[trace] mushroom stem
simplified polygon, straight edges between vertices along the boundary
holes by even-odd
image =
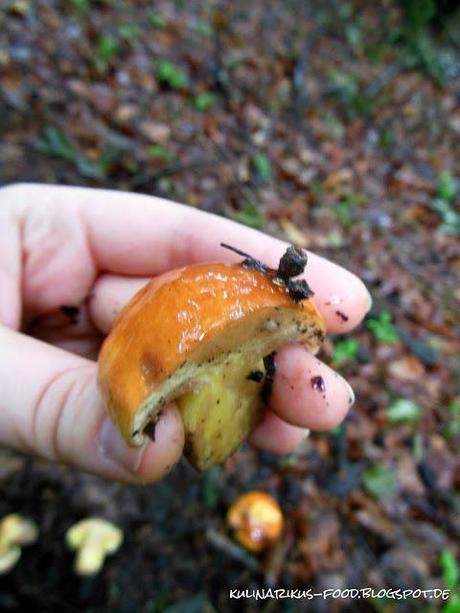
[[[98,573],[102,568],[106,555],[103,545],[98,537],[89,537],[78,551],[75,563],[75,571],[80,575],[92,575]]]

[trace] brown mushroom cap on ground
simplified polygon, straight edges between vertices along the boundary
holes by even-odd
[[[253,429],[260,415],[262,381],[251,380],[251,372],[263,370],[263,358],[284,344],[294,341],[302,342],[313,353],[319,349],[325,333],[324,322],[312,299],[293,301],[285,284],[274,277],[238,264],[209,263],[192,265],[155,278],[143,288],[119,314],[109,335],[103,345],[99,360],[99,386],[109,414],[127,442],[132,445],[141,445],[145,440],[145,429],[149,422],[156,422],[163,407],[170,401],[179,399],[185,426],[186,453],[197,468],[204,469],[226,458]],[[206,432],[199,424],[213,416],[215,421]],[[219,426],[217,418],[220,410],[224,413]],[[225,432],[230,423],[233,434]],[[219,449],[218,437],[225,439]],[[221,407],[210,406],[222,400]],[[186,409],[195,403],[193,411]]]

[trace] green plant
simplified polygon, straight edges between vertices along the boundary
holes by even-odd
[[[327,111],[322,119],[323,123],[327,127],[329,135],[335,140],[340,140],[344,136],[345,130],[345,126],[333,112]]]
[[[451,234],[455,235],[460,234],[460,212],[454,206],[454,200],[458,191],[458,182],[456,178],[448,172],[444,171],[440,175],[438,179],[438,186],[437,197],[431,201],[431,207],[438,215],[442,221],[440,231],[446,234]]]
[[[107,71],[111,60],[120,52],[121,47],[120,40],[112,34],[104,34],[99,38],[96,50],[95,58],[94,60],[96,68],[99,72],[104,73]]]
[[[446,437],[450,438],[460,433],[460,401],[453,399],[450,403],[449,407],[451,419],[444,432]]]
[[[386,467],[380,464],[375,464],[363,472],[361,477],[363,486],[367,492],[377,499],[394,493],[398,484],[398,474],[396,469]]]
[[[254,168],[259,178],[263,181],[267,181],[271,180],[272,176],[272,167],[271,162],[268,156],[264,153],[259,151],[254,154],[252,161]]]
[[[374,102],[372,98],[363,91],[359,84],[357,75],[350,73],[346,73],[337,69],[333,69],[328,72],[329,86],[329,93],[338,98],[345,109],[348,120],[352,120],[358,117],[365,116],[371,113]]]
[[[201,493],[203,502],[207,508],[213,509],[217,506],[221,493],[221,487],[223,476],[223,469],[219,466],[213,466],[203,475]]]
[[[394,143],[394,138],[393,134],[390,129],[386,128],[382,128],[379,133],[379,139],[378,143],[380,148],[384,151],[388,151]]]
[[[174,159],[174,154],[169,150],[165,147],[161,145],[156,144],[150,146],[148,150],[151,156],[160,161],[169,162]]]
[[[446,586],[451,592],[450,598],[446,605],[442,608],[442,613],[460,613],[460,567],[455,557],[449,549],[445,548],[441,551],[439,560],[442,574],[442,578]]]
[[[108,177],[111,168],[120,156],[120,151],[118,148],[111,146],[105,146],[96,160],[91,160],[82,155],[79,155],[76,160],[76,165],[79,172],[84,177],[102,180]]]
[[[399,335],[391,319],[391,314],[385,310],[380,313],[379,319],[372,318],[368,319],[366,324],[368,328],[372,333],[377,341],[385,345],[393,344],[399,340]]]
[[[239,222],[243,224],[254,228],[259,229],[264,227],[266,223],[265,217],[255,204],[249,201],[246,201],[241,208],[234,215],[234,219]]]
[[[117,31],[120,37],[125,40],[133,46],[138,40],[141,32],[139,25],[134,23],[126,23],[118,25]]]
[[[162,60],[158,62],[156,74],[159,82],[167,85],[173,89],[185,89],[188,85],[189,81],[187,73],[181,68],[167,60]]]
[[[332,361],[337,364],[349,361],[355,360],[358,354],[359,350],[359,344],[357,340],[353,338],[349,338],[340,340],[335,343],[334,349],[332,357]]]
[[[91,1],[92,0],[72,0],[72,4],[75,9],[80,13],[83,15],[86,14],[90,7]]]
[[[77,150],[63,132],[52,126],[48,126],[45,130],[42,136],[38,138],[35,144],[35,148],[43,154],[48,156],[65,160],[74,164],[80,175],[87,178],[102,179],[106,178],[112,165],[118,158],[120,154],[119,149],[112,146],[105,146],[96,160],[91,160]]]
[[[407,399],[400,398],[394,401],[388,408],[386,412],[389,422],[393,424],[412,423],[417,422],[421,415],[421,407],[416,403]]]
[[[351,213],[350,206],[348,202],[343,200],[336,205],[335,209],[335,213],[338,219],[345,228],[351,227],[352,223],[352,218]]]
[[[62,159],[74,162],[77,158],[77,153],[73,146],[66,136],[58,129],[52,126],[48,126],[41,137],[39,137],[35,143],[35,148],[42,153],[48,156]]]
[[[393,33],[393,42],[399,43],[400,47],[399,61],[406,69],[418,69],[422,71],[439,85],[444,86],[446,82],[446,69],[435,46],[429,29],[436,14],[437,9],[435,0],[403,0],[403,6],[405,13],[405,22],[402,28]]]
[[[156,10],[152,9],[150,9],[147,13],[147,17],[149,21],[150,24],[155,28],[160,29],[164,29],[166,25],[166,21],[164,17],[159,14]]]
[[[407,27],[411,30],[417,32],[426,27],[431,21],[435,15],[436,11],[436,8],[434,0],[403,0],[403,7],[405,12]]]
[[[363,205],[367,202],[367,198],[362,194],[352,192],[348,192],[335,206],[334,211],[338,219],[345,228],[350,228],[353,223],[353,216],[352,212],[354,207]]]
[[[213,28],[212,23],[208,20],[198,19],[194,24],[194,30],[199,34],[203,36],[208,37],[212,36],[213,32]]]
[[[212,92],[207,91],[199,94],[195,97],[194,104],[196,109],[200,111],[205,112],[214,106],[217,101],[217,95]]]
[[[454,199],[457,191],[457,182],[455,178],[447,171],[443,171],[440,175],[438,181],[438,196],[439,198],[448,202]]]

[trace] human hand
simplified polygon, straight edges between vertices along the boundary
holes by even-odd
[[[184,439],[181,418],[173,403],[163,412],[156,426],[155,439],[140,449],[129,448],[107,418],[96,385],[98,349],[117,312],[150,277],[193,262],[212,260],[237,261],[241,258],[220,248],[220,242],[229,242],[275,268],[287,244],[225,219],[165,200],[142,195],[81,188],[23,184],[0,189],[0,373],[0,444],[68,464],[107,478],[142,483],[159,480],[181,457]],[[342,378],[298,344],[282,347],[276,357],[276,373],[269,407],[249,440],[258,447],[277,453],[290,453],[304,437],[306,429],[325,430],[340,424],[353,400],[352,390]],[[310,253],[305,276],[315,292],[315,300],[331,333],[347,332],[358,324],[370,307],[370,295],[360,280],[349,271]],[[318,393],[310,381],[319,375],[324,380],[325,392]]]

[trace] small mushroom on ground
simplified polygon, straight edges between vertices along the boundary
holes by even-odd
[[[66,533],[66,542],[69,548],[77,552],[74,569],[77,574],[85,576],[97,574],[102,568],[106,556],[115,553],[121,545],[123,540],[123,533],[119,528],[106,520],[99,518],[87,518],[73,525]]]
[[[32,521],[25,518],[19,514],[9,514],[0,521],[0,574],[6,574],[15,566],[21,556],[21,547],[34,543],[37,539],[38,535],[38,530],[36,526]]]
[[[259,491],[252,491],[241,496],[230,508],[227,515],[227,521],[230,526],[235,532],[235,538],[247,549],[254,552],[259,552],[271,545],[280,537],[283,527],[283,517],[281,509],[275,499],[266,493]]]

